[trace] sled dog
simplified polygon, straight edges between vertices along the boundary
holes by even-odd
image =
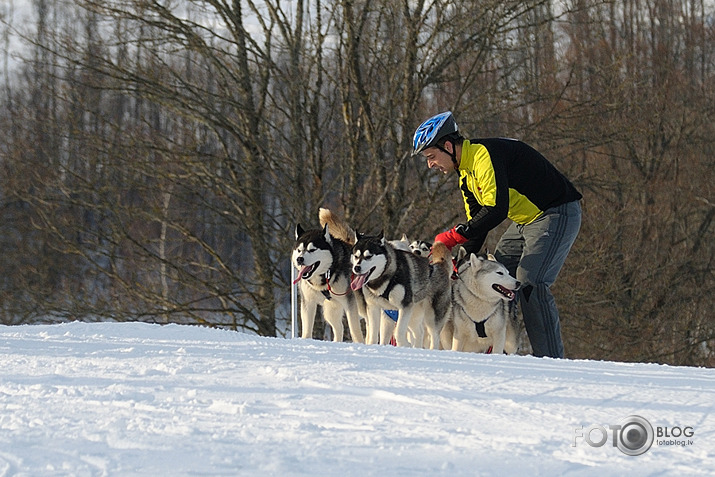
[[[430,242],[418,240],[410,241],[404,233],[400,240],[390,240],[389,242],[395,249],[407,251],[419,256],[428,257],[430,254],[432,245]]]
[[[407,238],[406,234],[403,234],[400,240],[390,240],[389,242],[394,248],[398,250],[402,250],[410,252],[412,251],[409,239]]]
[[[416,241],[411,242],[409,246],[410,250],[415,254],[419,256],[425,256],[425,257],[429,256],[432,246],[430,242],[418,240],[414,240]]]
[[[462,248],[457,257],[457,279],[453,281],[450,308],[448,315],[449,325],[445,326],[442,336],[442,348],[458,351],[469,351],[481,353],[513,354],[517,352],[518,344],[515,304],[516,293],[520,286],[519,282],[511,276],[504,265],[494,260],[472,254],[467,256]]]
[[[353,279],[351,285],[354,290],[363,290],[367,308],[367,332],[366,343],[371,344],[377,343],[384,344],[390,340],[389,328],[384,319],[378,333],[378,325],[381,321],[381,309],[395,309],[399,312],[394,334],[397,346],[410,346],[407,336],[408,327],[413,336],[412,346],[422,347],[425,328],[428,332],[431,349],[438,348],[440,334],[449,304],[450,297],[449,293],[451,266],[451,253],[442,243],[434,247],[432,255],[433,264],[428,259],[403,250],[397,250],[380,234],[376,236],[358,235],[351,256]]]
[[[336,237],[346,242],[352,246],[356,243],[357,239],[356,232],[343,220],[334,214],[328,208],[321,208],[319,211],[320,226],[330,225],[331,234]],[[380,329],[383,330],[385,336],[392,336],[396,322],[396,310],[385,310],[385,316],[380,317]],[[405,233],[399,240],[392,240],[388,242],[396,249],[399,249],[411,252],[409,245],[410,243]],[[366,316],[366,312],[363,307],[359,309],[361,315]],[[362,290],[356,292],[362,296]],[[390,317],[395,314],[394,318]]]
[[[350,334],[353,342],[365,343],[360,324],[360,309],[365,310],[364,300],[361,293],[353,291],[350,286],[351,266],[350,262],[351,244],[332,235],[329,226],[325,225],[322,229],[305,230],[297,223],[295,234],[296,240],[292,253],[292,263],[299,273],[294,283],[300,282],[302,338],[312,338],[315,315],[319,304],[323,309],[323,316],[332,328],[334,341],[343,341],[343,314],[347,316]]]

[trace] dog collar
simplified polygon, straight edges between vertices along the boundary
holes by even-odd
[[[331,293],[338,296],[342,296],[346,295],[351,291],[349,286],[345,293],[337,293],[332,290],[330,283],[331,269],[329,269],[324,276],[325,283],[328,289],[321,291],[328,301],[331,297]]]

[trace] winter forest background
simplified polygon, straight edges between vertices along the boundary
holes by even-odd
[[[713,247],[715,127],[715,6],[706,0],[409,0],[260,0],[4,0],[0,5],[0,242],[0,324],[101,320],[194,323],[247,331],[266,336],[284,336],[290,321],[290,255],[296,223],[315,228],[319,206],[331,207],[358,230],[427,239],[464,218],[455,177],[430,173],[424,163],[409,158],[411,135],[423,118],[451,108],[467,137],[510,136],[530,142],[567,174],[584,195],[582,231],[554,288],[568,357],[715,366]],[[493,247],[499,234],[492,232],[487,244]]]

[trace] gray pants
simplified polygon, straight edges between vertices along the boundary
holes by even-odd
[[[564,350],[561,336],[559,315],[550,287],[555,281],[578,234],[581,222],[581,210],[580,203],[576,201],[546,210],[542,216],[528,225],[520,225],[513,223],[504,233],[496,246],[495,255],[522,284],[519,295],[525,326],[535,356],[564,357]]]

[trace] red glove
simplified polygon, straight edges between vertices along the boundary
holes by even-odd
[[[434,240],[436,242],[438,241],[444,243],[450,251],[454,247],[459,244],[465,243],[468,239],[456,231],[456,227],[455,227],[447,231],[441,233],[436,236]]]

